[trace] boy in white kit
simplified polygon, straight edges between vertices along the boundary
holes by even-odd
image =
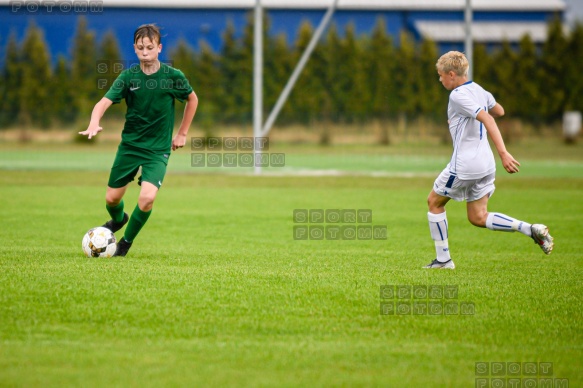
[[[531,238],[540,246],[544,253],[551,254],[554,244],[547,226],[540,224],[530,224],[500,213],[488,212],[487,207],[488,201],[495,189],[495,159],[487,139],[488,133],[494,144],[506,171],[511,174],[518,172],[520,164],[506,149],[501,135],[494,118],[504,116],[504,108],[497,103],[492,95],[477,84],[468,80],[469,62],[462,52],[450,51],[439,58],[436,66],[440,81],[447,90],[451,90],[448,108],[448,122],[454,148],[450,162],[437,178],[428,199],[429,212],[428,217],[431,235],[435,243],[437,258],[423,268],[435,268],[454,269],[455,265],[450,256],[448,244],[448,227],[445,206],[450,199],[467,202],[467,217],[473,225],[491,230],[511,232],[518,231]]]

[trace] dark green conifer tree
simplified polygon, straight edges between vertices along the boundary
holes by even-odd
[[[420,75],[419,68],[419,64],[416,57],[416,48],[412,38],[407,32],[401,32],[400,37],[400,43],[397,50],[396,71],[396,92],[398,99],[397,110],[402,119],[413,116],[416,112],[418,87],[419,89],[418,80]]]
[[[494,65],[491,70],[493,80],[492,85],[488,90],[494,95],[496,99],[500,100],[506,111],[511,112],[516,112],[518,100],[514,98],[516,91],[516,80],[518,57],[511,47],[508,41],[504,40],[501,48],[492,54],[492,62]]]
[[[365,48],[366,40],[362,38],[358,39],[356,36],[355,27],[352,23],[347,25],[344,37],[341,44],[342,49],[341,52],[342,59],[339,65],[341,67],[345,90],[344,107],[343,112],[347,121],[364,121],[367,115],[370,111],[371,97],[371,92],[367,85],[367,76],[365,64]]]
[[[14,30],[9,36],[6,48],[6,53],[2,75],[3,80],[3,87],[0,102],[0,127],[5,127],[16,123],[20,112],[20,87],[22,78],[21,67],[21,60],[19,46]]]
[[[500,96],[502,105],[505,106],[504,100],[515,100],[516,102],[510,105],[515,109],[507,114],[510,116],[520,118],[527,121],[536,123],[540,122],[540,109],[538,108],[541,101],[541,93],[543,92],[537,82],[538,62],[536,47],[529,35],[524,35],[519,44],[519,51],[516,57],[516,71],[514,75],[513,87],[515,88],[515,92],[510,95]]]
[[[371,97],[369,119],[377,119],[379,128],[378,139],[379,143],[387,145],[391,143],[391,135],[389,132],[388,120],[396,115],[397,98],[395,84],[395,75],[396,63],[395,50],[392,38],[387,34],[385,20],[379,17],[371,35],[370,42],[367,46],[364,59],[365,69],[368,75],[367,80],[367,85]]]
[[[568,43],[568,50],[569,56],[565,64],[566,68],[565,73],[565,79],[566,96],[565,109],[583,112],[583,78],[581,75],[581,64],[583,64],[583,23],[579,22],[574,27],[571,32]]]
[[[394,116],[396,112],[397,99],[395,83],[396,79],[395,68],[396,70],[396,60],[394,44],[391,37],[387,34],[384,19],[379,18],[372,32],[370,43],[364,61],[366,66],[366,70],[369,75],[367,84],[371,95],[371,116],[377,118],[384,120]]]
[[[237,93],[235,93],[235,88],[237,84],[238,76],[238,70],[237,66],[240,60],[241,50],[240,43],[236,37],[234,24],[230,20],[223,35],[223,45],[219,61],[221,73],[221,79],[220,86],[224,93],[222,97],[221,110],[221,121],[229,123],[233,123],[237,121]]]
[[[199,99],[199,105],[197,113],[197,120],[203,127],[209,137],[212,133],[212,130],[215,125],[216,121],[220,119],[219,114],[221,110],[221,102],[224,93],[229,92],[221,89],[221,73],[218,65],[219,59],[216,54],[204,40],[199,43],[200,51],[196,63],[196,75],[194,78],[197,80],[193,87]],[[184,108],[181,103],[182,110]]]
[[[287,42],[287,38],[285,34],[281,34],[270,40],[266,46],[266,53],[264,57],[265,64],[264,79],[264,100],[265,114],[269,114],[275,105],[288,80],[291,76],[295,65],[293,54]],[[278,123],[287,122],[294,119],[294,113],[291,103],[288,101],[281,109],[278,119]]]
[[[313,74],[314,70],[314,63],[310,60],[306,65],[290,95],[290,100],[289,102],[299,121],[305,124],[309,123],[316,118],[318,111],[318,95],[322,86]],[[294,50],[294,63],[297,63],[308,45],[313,35],[314,30],[310,22],[304,21],[300,26],[296,40]]]
[[[240,124],[248,124],[252,122],[253,118],[253,72],[254,50],[254,23],[253,14],[252,12],[247,15],[248,22],[244,28],[239,51],[235,64],[237,69],[234,83],[231,87],[231,91],[235,96],[236,103],[234,107],[235,116]],[[264,22],[264,31],[267,28]],[[264,36],[264,43],[266,41]]]
[[[476,82],[485,88],[485,89],[490,90],[492,85],[492,80],[491,73],[492,67],[490,54],[489,54],[485,45],[480,43],[474,44],[473,57],[473,71],[472,80]]]
[[[421,43],[419,55],[420,72],[420,76],[418,80],[419,89],[419,113],[428,118],[435,120],[439,120],[443,118],[447,108],[447,91],[443,87],[439,81],[437,70],[435,65],[439,56],[438,54],[437,47],[433,41],[425,38]]]
[[[22,78],[19,87],[20,106],[19,115],[20,124],[26,127],[32,125],[39,125],[44,128],[48,128],[50,126],[54,104],[50,88],[52,73],[48,47],[45,41],[43,32],[32,22],[27,30],[22,47],[20,69]]]
[[[323,47],[323,56],[326,66],[324,82],[330,98],[323,102],[323,113],[325,121],[338,122],[344,118],[343,111],[345,104],[345,97],[344,93],[345,83],[342,79],[343,75],[341,63],[341,54],[342,44],[336,24],[332,23],[327,33]]]
[[[122,58],[118,41],[113,31],[109,30],[102,36],[99,46],[99,52],[96,67],[97,73],[98,100],[109,90],[115,80],[129,64]],[[112,116],[123,117],[125,110],[125,104],[114,104],[108,111],[108,117]]]
[[[51,97],[54,101],[53,114],[56,120],[54,121],[59,125],[66,125],[74,123],[75,119],[77,115],[75,107],[75,99],[76,97],[67,60],[64,56],[59,56],[54,72],[53,72]]]
[[[75,85],[76,97],[75,101],[78,115],[82,118],[89,117],[95,104],[102,96],[102,92],[97,85],[98,78],[97,67],[97,59],[96,40],[95,33],[89,30],[87,21],[85,17],[79,17],[73,45],[72,56],[72,64],[71,68],[73,84]]]
[[[548,27],[548,34],[547,39],[543,46],[537,81],[540,85],[544,85],[544,92],[541,96],[541,101],[540,108],[544,118],[548,122],[556,121],[561,119],[565,105],[566,99],[565,83],[566,81],[565,73],[567,60],[571,55],[567,52],[568,44],[563,29],[562,22],[557,18],[550,23]]]

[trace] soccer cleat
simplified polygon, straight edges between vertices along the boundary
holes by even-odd
[[[445,262],[440,262],[436,259],[434,259],[431,263],[423,267],[423,268],[430,269],[432,268],[437,269],[455,269],[455,265],[453,261],[451,259]]]
[[[553,237],[549,233],[548,227],[542,224],[531,224],[531,236],[535,243],[538,244],[545,254],[549,255],[552,251],[554,246]]]
[[[129,218],[128,214],[124,212],[124,216],[122,221],[121,222],[117,222],[112,219],[106,222],[103,226],[104,227],[110,230],[114,233],[121,229],[124,225],[128,222]]]
[[[118,256],[125,257],[131,247],[132,243],[127,242],[123,237],[119,240],[115,254],[113,255],[114,257]]]

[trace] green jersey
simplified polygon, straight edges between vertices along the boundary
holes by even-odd
[[[184,101],[194,91],[181,71],[161,63],[160,68],[156,73],[147,75],[141,70],[139,65],[132,66],[121,73],[105,96],[114,103],[118,103],[124,98],[127,105],[126,121],[122,133],[122,141],[120,146],[142,150],[157,154],[170,152],[174,125],[174,112],[175,100]]]

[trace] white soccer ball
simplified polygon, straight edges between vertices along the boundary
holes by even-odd
[[[91,229],[84,235],[82,242],[82,247],[84,254],[88,257],[95,257],[108,258],[113,256],[117,247],[115,235],[107,228],[99,226]]]

